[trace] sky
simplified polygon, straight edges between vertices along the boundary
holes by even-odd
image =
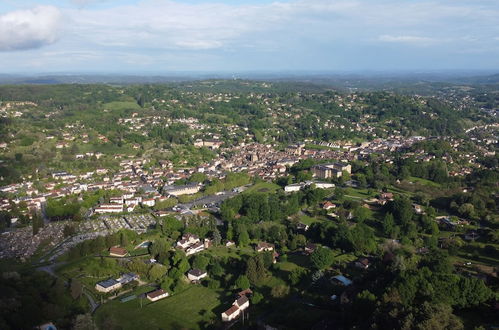
[[[499,70],[499,0],[287,0],[274,1],[260,0],[62,0],[1,0],[0,5],[0,73],[131,73],[162,74],[176,72],[237,72],[260,71],[270,72],[419,71],[450,70]]]

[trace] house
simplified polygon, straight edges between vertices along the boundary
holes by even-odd
[[[188,248],[187,247],[186,254],[187,256],[203,251],[205,248],[204,244],[201,242],[199,242],[192,245]]]
[[[421,205],[415,204],[413,204],[413,207],[416,214],[422,214],[424,211]]]
[[[162,289],[158,289],[158,290],[153,291],[146,294],[147,299],[148,299],[153,302],[165,298],[169,296],[169,293]]]
[[[252,290],[248,288],[249,289],[246,289],[237,293],[236,298],[239,298],[245,296],[251,296],[253,294]]]
[[[307,243],[305,247],[304,246],[304,251],[306,254],[310,254],[314,252],[316,248],[316,245],[312,243]]]
[[[222,313],[222,321],[227,322],[229,322],[237,318],[241,313],[242,312],[248,308],[250,304],[247,295],[248,294],[252,291],[248,289],[239,293],[237,298],[229,309]]]
[[[245,295],[235,300],[234,305],[238,307],[238,308],[243,311],[249,307],[249,300]]]
[[[393,193],[385,192],[380,194],[380,199],[386,200],[389,201],[393,201],[394,197]]]
[[[322,208],[325,210],[329,210],[333,208],[336,208],[336,205],[329,201],[325,201],[327,202],[323,203]]]
[[[228,247],[235,246],[235,242],[230,240],[228,241],[227,241],[225,245],[227,246],[225,247]]]
[[[146,198],[142,200],[142,205],[149,206],[149,207],[153,207],[155,204],[155,199],[153,198]]]
[[[139,279],[139,277],[137,274],[133,273],[126,273],[122,275],[121,276],[121,277],[116,280],[121,283],[123,285],[127,284],[131,282]]]
[[[303,223],[302,224],[301,222],[297,224],[297,230],[301,230],[306,231],[309,229],[309,225],[307,225]]]
[[[110,256],[121,257],[125,257],[128,253],[126,249],[116,246],[115,247],[111,247],[109,250]]]
[[[204,278],[208,276],[207,272],[199,269],[191,269],[187,274],[188,279],[192,282],[197,282]]]
[[[222,318],[222,321],[227,322],[229,322],[235,319],[240,315],[241,311],[237,306],[233,305],[230,308],[221,314]]]
[[[366,269],[369,268],[370,264],[369,260],[366,258],[361,258],[354,262],[355,267],[362,269]]]
[[[293,192],[300,191],[300,189],[305,185],[301,183],[294,183],[296,184],[291,184],[284,187],[284,191],[287,192]]]
[[[122,287],[122,284],[118,281],[114,279],[109,279],[97,283],[95,287],[95,288],[97,291],[107,293],[118,289]]]
[[[200,240],[198,236],[194,234],[187,233],[182,236],[182,238],[177,243],[177,248],[187,249],[188,248],[200,242]]]
[[[255,248],[257,252],[269,251],[273,251],[275,248],[274,244],[272,244],[264,242],[260,242]]]

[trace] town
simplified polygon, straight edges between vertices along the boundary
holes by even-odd
[[[430,322],[444,318],[459,328],[494,324],[494,316],[484,318],[482,324],[469,315],[494,315],[498,307],[497,153],[498,139],[497,109],[487,109],[478,96],[446,89],[434,97],[380,92],[335,92],[312,86],[309,92],[277,83],[242,81],[201,81],[183,85],[114,87],[105,85],[53,86],[53,93],[62,88],[72,99],[55,102],[41,90],[30,96],[22,88],[0,91],[0,112],[3,119],[0,200],[0,257],[4,279],[22,286],[21,276],[43,276],[41,283],[60,292],[49,304],[68,306],[62,311],[51,311],[20,327],[47,326],[70,329],[78,322],[103,329],[148,328],[335,328],[366,327],[366,322],[388,328],[401,328],[405,322]],[[421,300],[428,312],[408,312]],[[104,90],[107,94],[105,102],[97,95]],[[398,310],[388,317],[384,309]]]

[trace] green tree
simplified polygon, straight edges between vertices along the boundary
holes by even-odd
[[[248,232],[244,226],[242,229],[241,227],[238,236],[238,244],[240,247],[244,247],[248,245],[250,241],[250,238]]]
[[[396,238],[394,235],[395,223],[393,215],[391,213],[387,213],[384,218],[383,225],[383,232],[385,236],[392,238]]]
[[[151,280],[156,281],[164,277],[167,271],[167,268],[164,266],[160,264],[153,264],[148,273],[148,276]]]
[[[332,252],[329,248],[323,247],[319,247],[315,249],[315,251],[311,254],[310,259],[311,261],[313,266],[317,269],[322,270],[327,268],[331,266],[334,261],[334,257]]]
[[[206,269],[209,263],[209,258],[206,257],[202,255],[198,255],[194,257],[192,264],[192,268],[203,270],[207,270]]]
[[[240,275],[236,281],[236,285],[239,289],[244,290],[249,288],[250,286],[250,282],[247,276],[245,275]]]

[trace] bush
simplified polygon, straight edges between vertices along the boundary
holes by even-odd
[[[290,291],[290,289],[288,286],[284,285],[278,285],[274,287],[273,287],[271,291],[271,293],[272,297],[276,298],[280,298],[284,297],[288,295]]]

